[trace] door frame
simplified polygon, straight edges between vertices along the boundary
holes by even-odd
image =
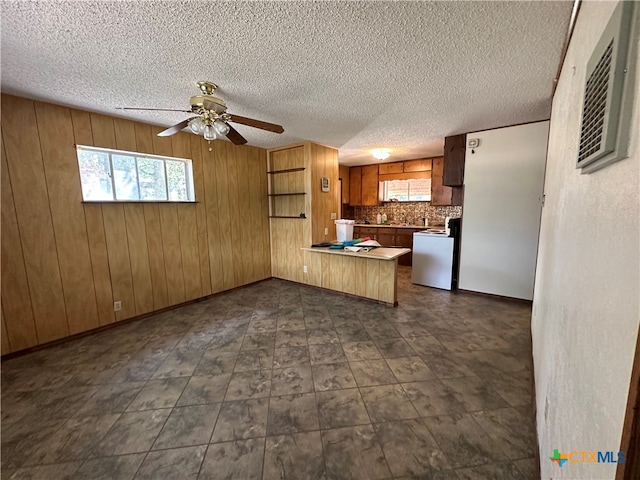
[[[618,463],[615,480],[635,480],[640,478],[640,330],[637,337],[636,346],[629,388],[626,410],[621,439],[620,451],[625,452],[625,463]]]

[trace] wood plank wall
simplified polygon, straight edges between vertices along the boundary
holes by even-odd
[[[312,143],[310,147],[312,170],[311,186],[312,216],[312,243],[336,240],[336,225],[330,214],[335,213],[336,219],[339,212],[339,191],[340,185],[339,180],[338,150]],[[330,181],[330,192],[321,192],[321,177],[327,177]],[[325,236],[325,228],[329,230]]]
[[[2,262],[1,288],[2,354],[21,350],[132,317],[263,279],[271,276],[266,167],[266,151],[255,147],[235,146],[225,141],[212,141],[212,152],[204,139],[184,132],[168,137],[157,137],[159,127],[2,94],[1,182]],[[83,203],[75,148],[77,144],[193,159],[196,203]],[[117,300],[122,301],[122,310],[114,313],[112,303]]]

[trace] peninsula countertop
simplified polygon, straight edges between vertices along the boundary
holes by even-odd
[[[326,254],[358,257],[363,258],[369,258],[381,260],[393,260],[405,254],[411,253],[411,248],[370,247],[369,251],[362,250],[357,252],[350,251],[342,249],[331,249],[328,247],[303,247],[302,249],[306,251]]]
[[[444,225],[434,225],[430,224],[429,226],[419,225],[394,224],[364,224],[356,223],[353,227],[377,228],[385,228],[408,229],[421,229],[423,230],[429,228],[440,228],[444,229]]]

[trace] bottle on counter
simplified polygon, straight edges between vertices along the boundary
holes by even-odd
[[[382,223],[382,217],[380,213],[378,213],[376,217],[376,222],[378,225]]]
[[[387,217],[386,213],[383,213],[381,217],[382,224],[387,224]]]

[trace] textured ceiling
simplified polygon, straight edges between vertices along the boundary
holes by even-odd
[[[168,126],[187,118],[184,113],[120,112],[118,106],[188,109],[188,98],[198,93],[194,82],[207,79],[220,85],[217,94],[226,101],[230,113],[282,124],[286,133],[279,135],[236,124],[236,128],[253,145],[267,148],[308,140],[340,148],[340,162],[352,165],[372,163],[371,148],[386,147],[393,151],[389,161],[437,155],[443,152],[443,138],[448,135],[549,118],[552,87],[572,7],[572,2],[214,2],[143,1],[133,2],[8,2],[2,1],[2,91],[9,93]]]

